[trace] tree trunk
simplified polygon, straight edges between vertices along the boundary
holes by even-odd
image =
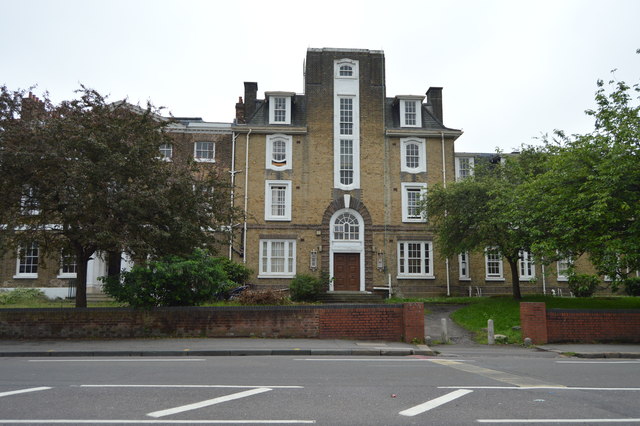
[[[75,308],[87,308],[87,266],[93,252],[93,250],[90,252],[83,247],[77,246],[76,249],[77,273],[76,284],[76,299]]]
[[[511,270],[512,287],[513,297],[517,300],[521,299],[521,294],[520,290],[519,277],[518,264],[519,256],[514,259],[510,257],[506,257]]]

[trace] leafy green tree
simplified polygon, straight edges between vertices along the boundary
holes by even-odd
[[[24,241],[37,241],[42,252],[56,259],[63,249],[75,254],[78,265],[76,307],[86,307],[87,261],[97,252],[126,252],[134,259],[139,260],[172,254],[177,255],[191,253],[194,247],[215,247],[223,228],[230,223],[231,212],[228,201],[225,181],[212,172],[206,174],[191,161],[163,161],[159,156],[159,146],[172,141],[166,129],[171,122],[161,118],[158,110],[149,103],[144,109],[123,102],[109,103],[96,91],[82,87],[77,98],[54,105],[45,93],[42,100],[26,95],[24,91],[10,91],[3,85],[0,90],[0,222],[5,227],[0,236],[2,248],[13,250]]]
[[[478,162],[475,168],[474,175],[461,181],[449,184],[446,188],[440,184],[429,189],[425,204],[429,225],[433,227],[439,252],[444,256],[453,256],[463,252],[482,252],[486,249],[491,249],[501,254],[510,266],[513,296],[517,299],[521,298],[519,279],[518,262],[521,258],[523,251],[530,251],[535,233],[531,229],[534,225],[529,216],[529,208],[523,201],[521,190],[524,184],[544,170],[547,153],[542,150],[526,146],[519,155],[504,156],[503,161]]]
[[[640,88],[637,83],[632,87],[623,82],[611,80],[608,85],[599,80],[595,97],[597,108],[585,112],[596,120],[594,131],[587,134],[568,137],[557,131],[554,140],[547,140],[547,148],[552,154],[549,158],[548,171],[531,183],[527,191],[533,218],[541,225],[536,249],[551,257],[554,253],[577,256],[586,253],[601,274],[623,279],[629,271],[640,270],[640,151]]]

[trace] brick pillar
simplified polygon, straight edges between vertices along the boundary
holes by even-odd
[[[548,341],[546,306],[544,302],[520,302],[520,310],[521,330],[523,339],[526,338],[531,338],[534,344],[546,344]]]
[[[424,304],[420,302],[403,303],[403,337],[405,342],[410,343],[415,340],[422,343],[424,340]]]

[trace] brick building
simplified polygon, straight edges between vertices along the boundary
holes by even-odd
[[[37,244],[31,243],[26,247],[17,248],[15,253],[9,252],[0,257],[0,290],[10,290],[16,288],[39,288],[49,297],[70,297],[76,295],[73,281],[76,277],[76,264],[73,257],[61,256],[56,258],[44,256]],[[178,161],[192,158],[199,163],[199,169],[204,173],[216,169],[226,174],[230,168],[232,131],[230,123],[218,123],[206,122],[199,118],[176,118],[176,122],[169,125],[168,130],[172,136],[173,143],[161,146],[160,154],[169,161]],[[102,282],[98,278],[107,275],[108,257],[105,253],[96,253],[88,263],[87,280],[87,293],[90,298],[92,294],[101,293]],[[124,256],[117,265],[115,270],[130,268],[131,262]]]
[[[443,125],[442,88],[432,87],[423,95],[386,96],[385,57],[382,51],[334,49],[308,49],[305,64],[305,92],[265,91],[263,99],[258,99],[258,83],[245,83],[244,100],[236,104],[236,122],[232,128],[235,135],[235,204],[246,212],[241,235],[235,242],[236,250],[255,274],[254,283],[286,288],[294,274],[327,274],[332,278],[330,290],[369,292],[390,286],[405,296],[446,293],[452,277],[445,261],[438,257],[433,237],[419,208],[420,199],[430,185],[454,180],[454,142],[463,132]]]

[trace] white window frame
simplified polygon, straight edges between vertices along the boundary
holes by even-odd
[[[502,256],[500,252],[492,248],[486,248],[485,251],[485,279],[488,281],[504,281],[504,274],[503,261]],[[490,262],[495,263],[498,268],[498,273],[489,273],[489,266]]]
[[[536,278],[536,272],[535,267],[534,260],[530,252],[522,250],[519,257],[518,264],[519,279],[524,281],[531,280]]]
[[[459,276],[459,280],[464,281],[471,281],[470,274],[470,270],[469,253],[465,252],[458,255]]]
[[[285,170],[292,169],[292,136],[281,134],[275,134],[271,135],[267,135],[266,145],[265,166],[267,169],[276,170]],[[278,141],[284,141],[285,145],[285,159],[283,164],[277,164],[273,157],[273,144]]]
[[[37,196],[33,187],[24,185],[23,189],[23,193],[20,200],[20,204],[21,214],[29,216],[34,216],[40,214],[40,205]]]
[[[25,256],[25,260],[28,259],[36,259],[35,266],[33,262],[28,263],[22,261],[21,251],[23,251],[22,247],[18,247],[16,259],[16,268],[15,275],[12,277],[15,279],[37,279],[38,277],[39,264],[40,252],[38,243],[34,242],[29,242],[29,250],[33,250],[34,245],[35,247],[35,255]],[[36,272],[21,272],[21,266],[29,266],[32,271],[34,267]]]
[[[215,142],[209,141],[195,141],[194,146],[193,157],[196,162],[204,162],[215,163],[215,156],[216,146]],[[198,149],[199,144],[211,144],[212,148],[211,151],[207,150],[203,152],[211,152],[211,158],[203,157],[199,157],[198,154],[199,151],[203,151],[202,149]]]
[[[469,176],[473,176],[474,172],[474,157],[468,157],[455,157],[455,172],[456,180],[459,181]],[[467,176],[461,176],[462,170],[467,170],[462,168],[461,160],[468,160],[469,167]]]
[[[556,264],[557,281],[564,282],[568,281],[569,277],[568,271],[572,263],[572,257],[565,257],[567,258],[559,259]]]
[[[425,139],[421,138],[400,138],[401,146],[401,171],[411,173],[421,173],[427,171],[426,160],[426,143]],[[407,163],[407,147],[412,144],[417,144],[419,157],[417,167],[410,167]]]
[[[265,221],[291,221],[291,209],[292,199],[291,195],[292,187],[292,182],[288,180],[265,180]],[[284,215],[275,215],[272,213],[273,201],[273,192],[272,187],[285,187],[284,211]]]
[[[335,62],[335,67],[334,65],[335,73],[335,78],[340,79],[359,79],[359,74],[358,61],[347,59],[342,59]],[[343,66],[347,66],[351,67],[351,75],[341,75],[341,69]]]
[[[401,185],[402,209],[402,222],[408,222],[421,223],[426,222],[426,215],[423,209],[419,218],[413,215],[409,216],[409,197],[408,195],[410,191],[413,192],[416,190],[420,191],[421,198],[423,201],[426,194],[427,188],[427,184],[423,183],[403,182]]]
[[[167,161],[172,161],[173,155],[173,144],[169,143],[165,144],[162,144],[159,146],[160,156],[162,160]]]
[[[422,97],[418,98],[414,98],[400,99],[399,105],[400,111],[400,123],[401,127],[407,127],[418,128],[422,127]],[[415,123],[411,124],[407,124],[407,118],[406,109],[408,104],[413,104],[415,107]]]
[[[287,125],[291,124],[291,95],[279,94],[273,94],[268,96],[269,112],[269,124],[276,124]],[[284,105],[285,109],[284,114],[284,120],[276,120],[276,104],[278,103],[277,99],[280,100],[284,100]]]
[[[433,252],[433,243],[429,241],[403,240],[404,241],[398,241],[397,250],[398,267],[397,272],[397,279],[434,279],[433,264],[434,253]],[[409,262],[412,258],[407,257],[409,244],[415,245],[419,245],[420,257],[420,272],[409,272],[410,267]]]
[[[77,278],[77,263],[75,255],[70,255],[63,252],[60,257],[60,267],[59,272],[57,278]],[[66,259],[73,259],[73,265],[75,265],[76,272],[64,272],[65,265],[71,265],[71,263],[65,263]]]
[[[295,276],[296,272],[296,239],[261,239],[259,243],[259,271],[258,278],[291,278]],[[275,243],[283,243],[283,252],[284,263],[283,267],[284,271],[273,271],[273,263],[274,259],[272,254]]]

